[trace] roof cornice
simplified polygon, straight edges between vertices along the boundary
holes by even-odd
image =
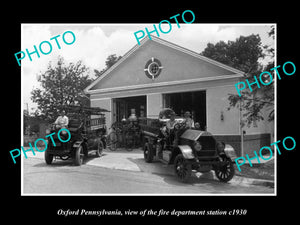
[[[197,53],[193,51],[180,46],[170,42],[154,36],[151,36],[151,41],[154,41],[182,52],[190,55],[197,58],[210,63],[217,66],[230,71],[238,77],[243,77],[244,72],[241,71],[231,67],[224,64],[208,58]],[[107,91],[110,89],[119,89],[119,87],[113,88],[107,88],[95,90],[89,90],[93,87],[104,78],[108,75],[117,67],[122,63],[132,54],[138,49],[150,40],[147,36],[141,40],[140,45],[137,44],[128,51],[123,57],[107,70],[99,77],[83,90],[87,94],[98,93]],[[227,79],[224,77],[232,78],[232,75],[227,76],[227,75],[223,76],[218,76],[223,78],[221,79]],[[140,85],[128,86],[130,87],[146,86],[149,84],[144,84],[146,85]],[[177,81],[180,83],[184,82],[184,80],[179,80],[181,81]],[[205,78],[198,78],[201,79],[207,79]],[[127,89],[129,87],[127,86],[126,86]],[[166,83],[170,83],[172,82],[168,82]],[[206,78],[209,79],[211,78]],[[195,80],[197,79],[192,79]],[[152,83],[151,86],[153,85]]]
[[[134,90],[148,88],[152,88],[169,86],[181,84],[189,84],[198,82],[213,81],[225,79],[234,79],[242,77],[238,74],[232,74],[230,75],[217,76],[209,77],[205,77],[193,79],[181,80],[163,82],[155,83],[144,84],[127,86],[120,87],[106,88],[91,90],[88,91],[88,94],[98,94],[102,93],[115,92],[127,90]]]

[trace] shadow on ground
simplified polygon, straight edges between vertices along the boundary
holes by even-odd
[[[44,160],[42,163],[38,163],[33,166],[36,167],[57,167],[72,166],[77,167],[74,163],[73,158],[68,158],[70,159],[64,160],[60,159],[60,157],[54,157],[52,162],[49,166]],[[96,158],[100,158],[94,154],[96,153],[89,153],[88,157],[85,157],[83,163],[83,165]],[[103,153],[101,157],[107,155],[107,153]]]
[[[192,172],[192,175],[188,181],[188,182],[184,183],[179,180],[175,174],[173,165],[168,165],[164,164],[159,161],[154,161],[151,163],[145,163],[144,159],[142,158],[135,159],[131,158],[127,158],[129,160],[137,165],[142,172],[146,172],[158,175],[162,177],[166,183],[177,185],[182,185],[182,186],[198,184],[211,183],[209,184],[214,183],[219,184],[220,182],[214,178],[214,172],[212,171],[205,173],[197,173]]]

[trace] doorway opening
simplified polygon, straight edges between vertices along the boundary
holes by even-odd
[[[201,129],[205,130],[207,125],[206,122],[206,91],[204,90],[205,91],[184,92],[178,93],[164,94],[163,97],[163,104],[165,108],[170,108],[174,110],[177,115],[183,117],[183,116],[186,111],[190,111],[192,115],[194,122],[199,122],[200,124]]]
[[[113,99],[113,112],[114,122],[120,122],[124,118],[128,119],[131,113],[131,110],[134,109],[137,117],[146,117],[146,111],[147,113],[146,104],[146,96],[133,96],[135,97],[131,97],[117,98]]]

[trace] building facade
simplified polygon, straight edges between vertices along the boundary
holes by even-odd
[[[145,37],[142,41],[140,45],[136,45],[130,50],[116,63],[111,67],[101,76],[85,89],[85,93],[90,94],[91,106],[104,108],[110,111],[106,115],[107,127],[110,127],[113,122],[119,121],[123,118],[128,118],[132,109],[135,109],[137,117],[144,117],[157,118],[161,109],[169,107],[175,111],[177,115],[181,115],[186,111],[190,111],[195,122],[199,122],[202,129],[206,129],[215,135],[219,139],[231,144],[239,156],[241,153],[241,135],[242,131],[240,127],[241,115],[240,110],[236,108],[228,110],[229,105],[228,94],[236,94],[235,85],[243,75],[243,72],[210,59],[177,45],[156,37],[152,37],[152,41]],[[257,127],[249,128],[244,137],[244,153],[251,155],[251,150],[257,150],[259,146],[263,146],[270,142],[272,131],[272,124],[259,124]]]

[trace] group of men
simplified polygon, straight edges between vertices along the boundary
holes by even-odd
[[[64,128],[68,126],[69,120],[67,116],[65,115],[65,111],[61,109],[60,114],[54,123],[57,127],[58,128]],[[186,128],[189,128],[200,129],[200,125],[198,122],[194,123],[194,121],[191,117],[191,113],[188,111],[187,110],[184,114],[184,120]],[[176,114],[174,113],[176,112],[171,112],[169,121],[167,121],[166,126],[167,130],[169,131],[173,130],[177,122],[175,119]]]
[[[191,117],[191,113],[188,111],[187,110],[184,114],[184,118],[185,126],[186,128],[195,129],[200,129],[200,124],[198,122],[194,123],[194,121]],[[168,122],[167,120],[166,127],[168,131],[169,131],[173,130],[175,126],[178,122],[175,120],[175,116],[176,116],[175,112],[171,112],[170,116],[170,120]]]
[[[170,114],[170,119],[166,122],[166,126],[162,129],[162,132],[166,138],[166,140],[169,146],[172,142],[175,146],[177,144],[177,140],[176,136],[177,136],[176,132],[174,131],[175,125],[179,123],[176,119],[175,121],[176,114],[173,110]],[[200,130],[200,125],[197,121],[196,124],[192,118],[191,119],[191,114],[188,110],[184,114],[184,119],[183,123],[186,129],[195,129]],[[57,129],[63,128],[67,128],[67,127],[69,123],[69,118],[64,114],[66,114],[64,110],[60,110],[60,114],[54,123]]]
[[[163,128],[162,132],[164,135],[166,139],[166,144],[168,145],[172,145],[172,143],[175,147],[178,143],[178,134],[179,133],[175,132],[175,125],[179,123],[175,119],[176,114],[173,110],[170,115],[170,120],[167,121],[166,124],[165,128]],[[184,114],[184,120],[182,124],[184,124],[185,129],[193,129],[200,130],[200,125],[197,121],[196,124],[193,119],[191,117],[191,113],[188,111],[187,110]]]

